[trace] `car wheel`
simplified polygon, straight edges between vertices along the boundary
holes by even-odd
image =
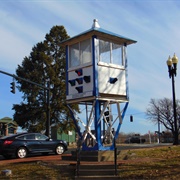
[[[27,149],[25,147],[21,147],[17,150],[16,157],[19,158],[25,158],[27,155]]]
[[[65,150],[63,145],[58,145],[56,148],[55,153],[59,155],[64,153]]]

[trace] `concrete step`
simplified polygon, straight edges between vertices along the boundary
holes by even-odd
[[[80,161],[86,161],[90,162],[97,161],[95,162],[106,161],[113,161],[114,159],[114,151],[81,151],[80,154]],[[69,160],[76,161],[77,159],[77,151],[72,151],[70,155],[65,155],[67,154],[62,155],[62,160]],[[117,154],[118,155],[120,152],[117,153]]]
[[[96,170],[101,169],[105,169],[103,170],[108,169],[114,169],[115,168],[114,164],[80,164],[79,167],[81,169],[89,169],[93,170],[94,169]]]
[[[99,177],[97,178],[104,177],[104,179],[106,179],[105,177],[116,177],[115,174],[115,166],[112,164],[80,164],[79,168],[79,172],[76,166],[76,173],[77,177],[83,177],[94,178]],[[119,174],[118,171],[117,174]]]
[[[94,170],[96,169],[91,170],[87,169],[80,169],[79,172],[79,176],[96,176],[94,177],[99,176],[105,176],[106,174],[106,176],[110,175],[114,175],[115,174],[115,170],[109,169],[105,169],[107,170],[102,169]]]
[[[119,180],[121,178],[117,176],[78,176],[80,177],[75,176],[75,180],[93,180],[91,179],[96,180],[115,180],[113,179],[117,180],[115,179]]]

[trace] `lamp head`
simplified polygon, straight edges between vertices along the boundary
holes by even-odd
[[[175,54],[174,52],[174,55],[172,59],[171,59],[170,55],[167,61],[167,64],[169,72],[169,77],[171,78],[172,75],[175,75],[176,77],[176,72],[177,68],[178,58]]]
[[[176,77],[176,72],[177,68],[178,58],[175,54],[174,52],[174,55],[172,59],[172,61],[174,68],[174,73]]]
[[[172,64],[172,60],[170,56],[169,57],[167,61],[167,64],[168,68],[169,76],[171,79],[171,74]]]
[[[178,58],[175,54],[174,52],[174,55],[172,59],[172,61],[174,68],[174,74],[176,77],[176,72],[177,68]]]
[[[174,52],[174,55],[172,59],[172,63],[175,64],[179,63],[178,62],[178,58],[175,54]]]
[[[167,66],[169,66],[167,67],[172,66],[172,60],[170,56],[169,57],[167,61]]]

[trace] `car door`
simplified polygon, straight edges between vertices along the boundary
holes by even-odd
[[[39,140],[40,151],[43,152],[53,152],[55,148],[54,146],[54,142],[52,141],[46,136],[42,134],[36,134],[35,137],[38,142]]]
[[[36,140],[35,135],[36,134],[33,133],[25,135],[24,139],[26,144],[26,146],[31,153],[34,153],[39,152],[40,144],[40,142]]]

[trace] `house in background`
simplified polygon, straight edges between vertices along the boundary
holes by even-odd
[[[16,122],[12,119],[8,117],[3,117],[5,118],[0,119],[0,137],[3,136],[7,136],[12,134],[16,134],[18,129],[18,126]],[[56,126],[52,126],[51,129],[51,138],[53,139],[64,140],[69,143],[67,144],[72,144],[76,142],[76,134],[75,130],[69,131],[68,132],[68,133],[63,132],[61,133],[59,129],[58,130]]]
[[[67,142],[69,143],[67,144],[72,144],[76,142],[76,134],[75,130],[69,131],[68,132],[68,133],[63,132],[61,133],[59,129],[58,130],[56,126],[52,126],[51,129],[51,137],[52,139],[65,140]]]
[[[17,123],[12,119],[8,117],[3,117],[5,118],[0,119],[0,136],[7,136],[11,134],[16,134],[18,127]]]

